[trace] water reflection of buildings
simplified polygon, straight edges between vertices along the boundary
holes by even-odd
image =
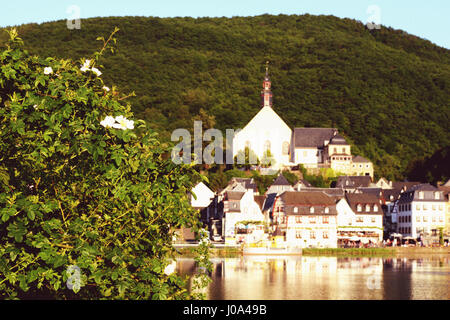
[[[449,258],[433,259],[416,259],[396,258],[388,259],[364,257],[360,258],[314,257],[303,256],[299,257],[281,257],[246,256],[237,258],[212,259],[214,267],[212,274],[213,281],[208,290],[208,298],[221,300],[234,299],[240,300],[253,299],[257,300],[288,299],[304,300],[311,299],[333,300],[346,299],[372,299],[376,300],[385,299],[438,299],[442,297],[448,299],[448,282],[450,275]],[[177,270],[185,274],[193,274],[195,270],[195,262],[185,260]]]

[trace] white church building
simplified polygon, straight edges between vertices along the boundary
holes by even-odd
[[[269,150],[274,160],[271,166],[277,168],[291,164],[290,161],[290,144],[292,136],[292,131],[289,127],[273,109],[272,104],[271,82],[268,74],[268,70],[266,67],[266,75],[263,82],[262,100],[261,104],[262,108],[243,129],[235,134],[233,141],[233,157],[237,156],[239,151],[243,151],[248,148],[255,153],[259,160],[264,158],[266,152]]]
[[[373,177],[373,169],[364,171],[356,170],[361,164],[356,165],[353,160],[363,159],[368,162],[367,167],[372,167],[372,163],[364,158],[351,156],[351,146],[346,141],[344,137],[339,134],[337,128],[297,128],[291,129],[273,109],[273,95],[271,91],[271,82],[267,66],[261,94],[261,109],[244,128],[235,134],[233,140],[233,158],[243,154],[247,147],[261,161],[266,157],[269,150],[272,160],[271,167],[275,169],[294,166],[301,164],[309,168],[331,168],[340,173],[348,175],[368,175]],[[256,164],[256,159],[250,159],[252,164]]]

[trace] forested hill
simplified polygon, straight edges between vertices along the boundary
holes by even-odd
[[[275,110],[290,126],[337,127],[352,142],[354,152],[369,158],[376,164],[377,175],[392,178],[404,178],[410,161],[431,156],[435,151],[449,145],[450,81],[450,51],[402,31],[383,27],[379,30],[369,30],[359,21],[328,16],[265,15],[254,17],[214,18],[159,18],[125,17],[97,18],[82,20],[81,30],[68,30],[65,21],[19,26],[19,32],[30,52],[44,56],[53,56],[77,59],[91,56],[102,44],[95,39],[100,36],[107,37],[117,25],[120,29],[115,53],[106,55],[103,60],[103,77],[108,85],[115,84],[124,92],[135,91],[137,96],[131,99],[136,114],[152,123],[154,128],[167,138],[174,128],[192,128],[194,117],[206,119],[218,128],[242,128],[260,109],[260,94],[265,64],[269,59]],[[0,42],[4,42],[8,34],[1,31]]]

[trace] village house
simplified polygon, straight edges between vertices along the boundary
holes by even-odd
[[[295,192],[287,191],[276,197],[274,204],[273,221],[275,229],[281,234],[289,245],[305,248],[312,247],[320,247],[335,248],[337,245],[336,230],[337,223],[336,218],[336,204],[333,198],[322,192]]]
[[[353,193],[359,188],[368,188],[376,186],[373,184],[370,176],[339,176],[336,182],[335,187],[344,189],[346,193]]]
[[[294,191],[294,189],[292,186],[282,174],[279,174],[278,176],[270,186],[266,192],[266,194],[273,194],[271,193],[279,194],[283,193],[285,191]]]
[[[400,198],[401,191],[396,189],[382,189],[382,197],[381,201],[383,213],[383,218],[384,234],[383,238],[387,239],[391,234],[396,233],[397,229],[397,217],[398,213],[397,208],[398,208],[397,203]]]
[[[353,243],[358,242],[362,244],[368,244],[369,242],[377,244],[382,241],[383,237],[383,211],[382,211],[379,198],[372,194],[358,193],[346,193],[345,199],[341,199],[336,205],[337,215],[337,231],[338,245],[343,246],[347,243]]]
[[[392,182],[382,177],[375,183],[376,187],[383,189],[392,189]]]
[[[299,191],[304,188],[309,188],[314,187],[308,181],[304,179],[301,179],[293,186],[294,190],[295,191]]]
[[[443,185],[438,187],[439,190],[443,192],[444,198],[446,200],[445,209],[445,227],[444,231],[447,236],[447,238],[450,234],[450,180],[449,180]]]
[[[212,213],[211,203],[212,203],[215,197],[215,193],[207,186],[203,182],[199,182],[191,191],[190,196],[191,205],[194,209],[198,209],[201,215],[201,219],[203,223],[207,224]]]
[[[256,242],[264,239],[264,222],[265,218],[261,211],[260,205],[255,200],[254,194],[252,190],[247,190],[245,191],[227,191],[224,196],[223,201],[222,211],[220,215],[222,218],[222,235],[225,239],[225,244],[234,244],[244,242]]]
[[[398,217],[397,232],[401,234],[405,237],[411,237],[415,239],[421,236],[438,236],[440,228],[445,228],[445,207],[446,201],[442,191],[435,187],[429,184],[419,184],[408,189],[402,193],[398,202]]]
[[[373,165],[371,161],[361,156],[356,156],[352,158],[352,163],[350,171],[352,175],[359,176],[370,176],[372,179],[374,175],[374,170]]]

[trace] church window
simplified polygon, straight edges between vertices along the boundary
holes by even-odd
[[[284,155],[288,155],[289,153],[289,144],[286,140],[284,143],[283,141],[282,150],[282,154]]]
[[[267,140],[264,145],[264,150],[266,151],[270,151],[271,149],[271,144],[269,140]]]

